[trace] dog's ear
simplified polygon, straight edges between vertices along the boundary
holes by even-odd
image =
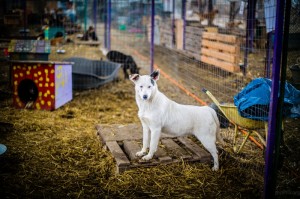
[[[157,81],[159,78],[160,72],[158,68],[157,70],[153,71],[150,76],[153,80]]]
[[[138,74],[133,74],[129,76],[130,80],[134,82],[134,83],[139,79],[140,75]]]

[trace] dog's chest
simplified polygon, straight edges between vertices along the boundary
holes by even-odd
[[[142,103],[139,105],[139,109],[138,114],[139,118],[146,122],[149,122],[155,120],[155,119],[159,113],[158,112],[153,106],[150,105],[152,104]]]

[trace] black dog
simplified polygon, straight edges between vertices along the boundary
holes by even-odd
[[[112,61],[113,62],[121,63],[122,65],[125,78],[125,79],[129,79],[129,75],[127,71],[129,69],[131,74],[139,74],[139,69],[132,56],[128,55],[126,55],[118,51],[109,51],[106,56],[108,60]]]

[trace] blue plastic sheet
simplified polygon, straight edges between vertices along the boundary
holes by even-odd
[[[272,81],[266,78],[257,78],[250,82],[241,92],[234,96],[234,103],[237,107],[240,115],[246,118],[257,120],[268,121],[268,116],[270,100]],[[284,103],[283,112],[283,116],[286,117],[296,118],[300,117],[300,91],[298,90],[289,83],[285,83]]]

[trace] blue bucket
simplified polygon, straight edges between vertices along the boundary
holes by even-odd
[[[1,155],[6,152],[7,148],[5,145],[1,144],[0,145],[0,155]]]

